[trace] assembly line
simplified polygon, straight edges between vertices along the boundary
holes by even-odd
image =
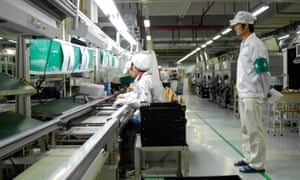
[[[41,2],[37,0],[1,0],[0,13],[0,180],[39,180],[44,179],[55,180],[72,179],[129,180],[146,180],[155,179],[159,180],[222,179],[238,180],[267,179],[297,179],[299,166],[300,100],[299,60],[300,56],[300,26],[295,25],[292,33],[293,37],[288,43],[279,40],[276,35],[260,38],[261,30],[269,27],[255,26],[262,16],[255,11],[261,3],[230,1],[229,5],[216,3],[227,14],[226,8],[233,10],[222,25],[203,25],[206,15],[215,2],[205,4],[198,27],[194,18],[186,14],[191,4],[202,4],[203,2],[191,0],[184,2],[175,0],[158,2],[147,0],[46,0]],[[183,5],[175,27],[169,25],[161,26],[162,20],[151,30],[150,15],[170,2]],[[180,30],[191,30],[197,48],[188,53],[178,45],[182,39]],[[168,42],[169,52],[153,42],[166,43],[166,38],[150,40],[152,35],[168,37],[167,33],[152,33],[159,30],[163,32],[171,30],[172,43]],[[261,5],[274,10],[280,15],[280,4],[272,2]],[[183,58],[179,53],[174,57],[174,46],[178,46],[177,51],[187,53]],[[221,38],[225,39],[225,45],[211,45]],[[173,61],[165,60],[164,53],[172,56]],[[188,20],[192,19],[193,25],[183,25]],[[228,46],[217,52],[218,46]],[[271,32],[282,33],[281,28]],[[212,40],[210,36],[220,30]],[[221,9],[216,10],[218,18]],[[206,36],[199,40],[197,36]]]

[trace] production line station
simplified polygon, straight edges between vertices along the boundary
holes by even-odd
[[[231,1],[226,5],[227,1],[185,0],[187,1],[172,0],[168,1],[140,0],[0,0],[0,180],[16,179],[18,180],[49,179],[53,180],[76,179],[124,180],[128,179],[145,180],[154,179],[167,180],[202,179],[193,164],[197,158],[194,148],[199,146],[192,139],[200,134],[194,129],[193,121],[198,118],[233,148],[237,149],[204,120],[207,113],[215,114],[206,109],[208,103],[215,109],[232,113],[234,118],[239,119],[238,94],[235,86],[237,78],[237,61],[239,54],[240,39],[233,38],[232,28],[228,22],[238,10],[256,10],[260,4],[268,5],[279,14],[294,12],[293,4],[300,8],[299,1],[290,1],[279,3],[272,1]],[[268,50],[270,58],[270,72],[272,76],[272,88],[283,92],[281,101],[269,103],[263,113],[268,135],[281,137],[286,126],[299,137],[300,109],[300,82],[299,78],[300,56],[300,16],[298,10],[291,24],[280,27],[262,26],[263,20],[259,25],[258,31],[267,37],[262,38]],[[156,53],[160,72],[164,71],[168,72],[167,88],[165,88],[169,102],[145,104],[138,108],[127,104],[114,104],[119,94],[125,93],[134,79],[123,72],[124,65],[140,50],[148,50]],[[202,174],[209,179],[250,179],[254,176],[244,176],[234,171]],[[290,108],[282,113],[275,103],[284,103]],[[213,24],[213,13],[216,17],[225,21],[222,25]],[[293,37],[278,37],[288,30]],[[263,179],[271,178],[265,173],[260,174]],[[176,8],[181,13],[172,15]],[[199,110],[202,114],[197,114],[197,107],[204,108]],[[202,10],[196,9],[196,5],[201,5]],[[215,135],[209,134],[209,138],[214,139]],[[222,18],[221,10],[227,15]],[[212,146],[202,142],[202,146]],[[166,23],[175,21],[176,25]],[[110,8],[111,4],[118,6]],[[143,114],[138,117],[137,112]]]

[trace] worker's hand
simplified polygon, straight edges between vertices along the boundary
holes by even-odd
[[[120,94],[116,97],[119,99],[125,98],[124,94]]]
[[[118,108],[117,107],[121,106],[126,103],[126,99],[118,99],[113,103],[112,107],[114,108]]]
[[[129,92],[133,91],[133,88],[132,87],[128,87],[127,90],[127,92]]]

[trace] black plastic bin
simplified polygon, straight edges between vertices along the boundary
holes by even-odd
[[[185,111],[186,107],[176,102],[172,103],[153,103],[149,106],[144,106],[140,108],[141,116],[141,140],[143,146],[181,146],[186,145],[186,124]]]
[[[229,175],[225,176],[210,176],[194,177],[164,177],[164,180],[241,180],[241,178],[237,175]]]

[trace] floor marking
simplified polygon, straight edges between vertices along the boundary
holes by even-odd
[[[192,112],[204,122],[210,129],[214,132],[227,144],[236,152],[242,157],[244,157],[243,153],[229,141],[220,133],[212,126],[203,118],[195,111],[191,110],[193,111],[189,111]],[[271,180],[271,178],[264,172],[260,173],[261,175],[262,176],[267,180]]]

